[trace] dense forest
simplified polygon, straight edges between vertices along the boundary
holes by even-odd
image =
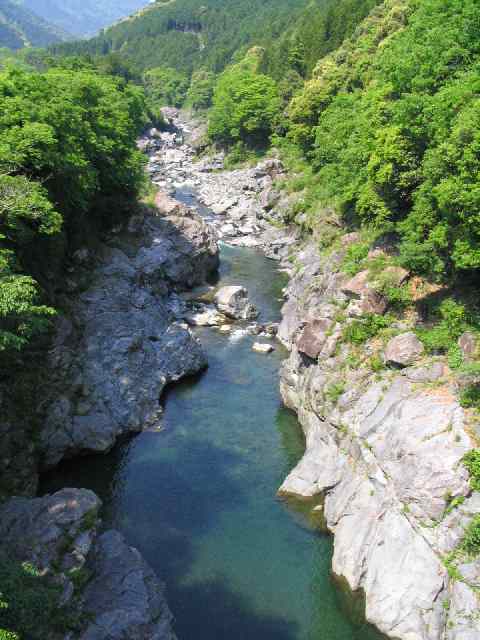
[[[194,0],[182,0],[172,5],[154,7],[117,25],[93,40],[54,47],[49,55],[32,53],[33,59],[49,66],[64,58],[63,65],[92,65],[121,77],[116,90],[124,101],[135,90],[118,87],[127,80],[142,84],[150,107],[164,103],[207,109],[213,104],[209,117],[210,141],[234,149],[238,159],[252,148],[266,148],[272,139],[297,166],[302,176],[294,187],[302,192],[300,209],[306,209],[309,228],[321,223],[324,209],[333,205],[349,225],[366,225],[398,236],[402,264],[413,271],[437,279],[472,273],[480,266],[480,234],[471,211],[479,206],[476,182],[479,168],[476,147],[478,143],[478,80],[480,17],[473,0],[426,0],[388,0],[377,6],[373,0],[305,3],[301,0],[262,3],[261,10],[255,2],[224,3],[213,0],[199,8]],[[35,198],[41,211],[47,201],[69,221],[71,216],[55,183],[55,170],[31,166],[31,155],[12,159],[5,150],[12,126],[8,91],[4,89],[4,138],[2,146],[5,185],[13,184],[22,173],[24,197]],[[28,139],[15,149],[27,148],[44,163],[55,133],[39,131],[38,115],[32,113],[35,135],[47,135],[46,140]],[[96,175],[69,191],[69,197],[91,202],[96,189],[102,193],[116,190]],[[38,94],[48,94],[49,81],[59,81],[62,72],[53,70],[44,75],[30,74],[28,82],[46,82]],[[118,175],[123,190],[133,195],[139,176]],[[34,234],[49,235],[56,228],[37,223]],[[138,114],[129,132],[131,144],[139,124]],[[11,231],[6,235],[10,244],[22,244]],[[12,78],[6,75],[5,86],[12,87]],[[132,162],[124,146],[125,161]]]
[[[54,51],[63,54],[103,54],[117,52],[139,72],[156,66],[171,67],[188,74],[202,68],[218,73],[235,57],[240,59],[250,45],[261,45],[271,52],[268,61],[269,71],[280,78],[289,55],[288,50],[297,38],[301,39],[308,57],[307,66],[311,69],[319,56],[339,45],[377,1],[371,0],[334,2],[330,0],[244,0],[239,2],[212,0],[200,3],[195,0],[177,0],[173,3],[158,2],[133,18],[122,22],[105,31],[96,38],[87,42],[69,44]]]
[[[61,285],[65,262],[86,234],[94,236],[113,223],[112,210],[117,217],[128,213],[128,203],[133,201],[143,183],[143,161],[135,146],[135,139],[145,122],[146,115],[141,91],[118,80],[89,69],[71,70],[56,68],[42,73],[15,69],[3,71],[0,75],[0,290],[0,351],[5,354],[24,347],[32,337],[47,329],[54,313],[55,290]]]

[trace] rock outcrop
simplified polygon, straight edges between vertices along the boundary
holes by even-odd
[[[334,535],[333,573],[345,577],[351,589],[365,591],[366,618],[389,637],[401,640],[471,640],[480,636],[480,623],[477,614],[479,601],[475,586],[480,580],[479,562],[457,567],[459,580],[449,576],[445,559],[459,544],[468,523],[478,511],[480,494],[471,494],[467,472],[461,458],[474,446],[465,414],[456,397],[456,389],[449,382],[447,365],[423,357],[423,347],[414,334],[399,327],[398,335],[385,344],[374,338],[357,350],[342,338],[344,327],[371,312],[371,308],[357,309],[351,303],[371,299],[372,289],[364,272],[347,282],[339,269],[343,251],[324,257],[311,245],[296,255],[296,270],[288,289],[278,338],[291,350],[281,372],[281,392],[286,405],[296,411],[306,435],[306,454],[281,487],[280,494],[304,497],[323,496],[325,524]],[[379,363],[384,349],[386,362],[408,368],[372,370],[368,359],[377,353]],[[462,507],[448,507],[464,501]]]
[[[410,331],[396,336],[387,343],[385,350],[385,362],[390,365],[401,367],[405,367],[411,365],[420,358],[424,350],[424,346],[414,333]]]
[[[247,320],[256,318],[258,313],[253,304],[249,302],[247,290],[241,286],[232,285],[223,287],[215,294],[215,303],[218,309],[230,318],[242,320]]]
[[[157,214],[147,213],[132,219],[127,230],[114,237],[91,257],[88,266],[88,285],[67,301],[69,312],[59,323],[55,341],[48,357],[48,369],[51,373],[41,406],[45,417],[40,443],[42,467],[51,467],[63,458],[86,452],[103,452],[109,450],[120,435],[157,425],[160,414],[159,398],[166,385],[206,367],[206,359],[200,344],[183,321],[183,302],[174,292],[202,283],[218,266],[218,248],[206,224],[193,210],[175,201],[169,201]]]
[[[176,640],[171,627],[172,617],[164,597],[162,585],[136,549],[128,546],[121,534],[116,531],[99,532],[99,517],[100,501],[92,491],[76,489],[65,489],[55,494],[41,498],[13,498],[0,508],[0,537],[2,545],[8,549],[9,562],[29,563],[60,588],[58,606],[64,609],[66,617],[71,616],[73,629],[65,637],[71,640]],[[80,587],[74,578],[81,574],[84,582]]]

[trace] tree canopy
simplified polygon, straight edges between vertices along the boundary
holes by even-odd
[[[55,268],[75,245],[75,237],[86,228],[99,229],[109,224],[115,212],[122,210],[122,203],[134,197],[143,181],[143,159],[135,146],[135,139],[146,118],[142,92],[120,80],[101,75],[92,70],[52,69],[44,73],[13,69],[0,72],[0,351],[24,346],[34,334],[46,328],[54,311],[48,303],[44,288],[51,288],[51,278],[60,277]]]

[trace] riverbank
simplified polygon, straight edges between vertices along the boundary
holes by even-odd
[[[47,381],[43,408],[50,421],[41,442],[43,468],[54,467],[64,457],[110,450],[119,436],[151,428],[131,444],[116,446],[109,456],[71,460],[46,476],[41,491],[48,493],[68,485],[94,489],[103,499],[105,524],[119,529],[139,548],[160,576],[167,575],[184,640],[198,636],[199,619],[206,637],[214,635],[330,640],[377,639],[373,628],[353,622],[339,610],[338,593],[329,582],[330,542],[304,529],[322,521],[335,536],[333,570],[354,591],[365,594],[366,617],[389,637],[404,640],[470,640],[478,635],[477,560],[456,554],[467,526],[478,511],[478,493],[472,493],[462,458],[476,444],[472,414],[460,407],[446,358],[426,356],[407,321],[392,323],[386,334],[369,336],[360,344],[344,339],[355,322],[386,311],[385,301],[372,289],[364,273],[349,278],[340,269],[353,234],[345,236],[334,250],[319,252],[317,241],[303,242],[298,232],[280,224],[291,202],[275,186],[287,177],[277,157],[245,169],[222,171],[222,156],[195,161],[192,147],[184,143],[182,131],[190,125],[175,115],[176,130],[151,133],[138,143],[149,153],[149,171],[159,190],[156,200],[157,214],[133,218],[128,229],[118,230],[101,251],[76,256],[82,284],[72,283],[74,322],[60,330],[52,353],[56,386]],[[219,286],[246,286],[260,318],[236,321],[214,298]],[[74,556],[80,558],[74,569],[92,565],[96,547],[104,549],[97,518],[87,517],[90,543],[79,548],[86,525],[83,513],[72,529]],[[280,372],[283,402],[297,413],[307,441],[290,446],[297,428],[280,406],[275,374],[284,354],[273,338],[279,321],[278,339],[289,352]],[[167,385],[206,367],[205,349],[212,365],[199,382],[189,381],[168,392],[163,413],[158,398]],[[88,497],[89,493],[55,494],[60,502],[47,512],[61,514]],[[305,500],[296,521],[272,496],[281,484],[280,495]],[[189,292],[187,288],[204,282],[218,264],[216,242],[225,243],[219,281]],[[275,349],[273,356],[252,351],[256,340]],[[4,534],[5,542],[28,516],[25,511]],[[153,638],[137,618],[132,622],[140,638]],[[157,621],[146,597],[143,608],[149,623]],[[119,626],[113,638],[131,637],[132,629]],[[282,439],[273,428],[277,410]],[[277,267],[291,279],[281,283]],[[146,568],[139,584],[150,581]],[[168,614],[161,618],[171,634]],[[213,610],[218,624],[210,627]],[[55,545],[64,537],[61,527]]]
[[[475,638],[479,633],[477,585],[480,581],[480,567],[476,559],[461,551],[465,532],[479,512],[478,493],[471,490],[468,474],[461,460],[477,444],[479,423],[474,411],[463,409],[459,403],[460,388],[445,356],[429,356],[414,333],[416,316],[385,320],[384,332],[373,331],[357,341],[346,337],[358,327],[363,328],[373,313],[384,317],[389,301],[372,287],[367,269],[350,276],[341,269],[350,246],[361,239],[355,234],[345,234],[334,247],[319,251],[320,239],[302,241],[298,233],[280,224],[291,203],[275,186],[286,177],[281,162],[273,158],[254,168],[223,172],[221,155],[192,165],[189,148],[181,145],[165,161],[166,174],[152,156],[154,180],[163,188],[198,189],[203,203],[213,206],[213,219],[218,234],[229,242],[260,247],[269,255],[279,260],[290,276],[278,339],[291,351],[280,373],[283,402],[297,413],[306,435],[307,449],[303,459],[282,485],[280,495],[306,498],[323,497],[325,525],[336,536],[332,571],[345,579],[352,590],[365,592],[366,617],[390,638],[431,640]],[[389,247],[370,247],[371,258],[385,261],[389,285],[399,288],[409,279],[409,273],[389,265]],[[470,335],[464,335],[457,344],[467,360],[472,347]]]

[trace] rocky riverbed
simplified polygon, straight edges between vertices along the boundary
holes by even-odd
[[[44,469],[81,453],[109,451],[121,435],[162,426],[159,398],[166,385],[205,367],[208,361],[195,334],[196,326],[213,326],[228,334],[240,320],[242,331],[261,335],[257,350],[269,355],[275,333],[290,353],[281,370],[281,391],[285,404],[297,413],[306,437],[306,454],[280,488],[280,495],[311,499],[335,538],[333,572],[347,581],[351,590],[365,592],[366,617],[386,635],[399,640],[472,640],[480,636],[478,597],[480,563],[453,553],[464,535],[464,529],[480,509],[479,494],[472,493],[462,458],[475,445],[476,427],[471,415],[459,406],[457,389],[444,358],[426,356],[408,321],[396,323],[394,334],[386,344],[368,340],[359,352],[342,339],[345,327],[368,313],[385,313],[387,303],[370,286],[364,273],[348,279],[339,268],[351,237],[347,235],[338,251],[320,254],[314,243],[301,240],[299,232],[280,224],[293,201],[278,190],[286,174],[278,158],[271,158],[250,169],[223,170],[223,155],[195,160],[192,125],[175,111],[168,111],[173,126],[166,132],[150,131],[138,144],[149,156],[148,172],[159,189],[154,210],[142,210],[98,248],[76,252],[64,315],[59,324],[38,409],[44,420],[36,454],[28,453]],[[53,572],[65,595],[91,621],[82,631],[81,640],[174,638],[160,583],[139,555],[116,532],[98,533],[99,498],[87,490],[65,490],[48,498],[15,498],[0,508],[0,534],[18,560],[35,562],[42,570]],[[291,275],[280,327],[256,322],[254,308],[240,282],[219,291],[206,281],[218,266],[218,241],[261,249]],[[90,577],[84,592],[76,594],[69,571],[86,567]],[[9,438],[10,447],[22,446],[22,439]],[[198,193],[201,217],[193,206]],[[14,424],[2,427],[8,437]],[[399,282],[409,274],[397,272]]]
[[[323,496],[325,525],[335,536],[333,573],[346,579],[351,590],[365,592],[366,618],[389,637],[405,640],[472,640],[480,635],[478,591],[480,562],[456,553],[469,523],[480,511],[479,495],[471,490],[466,470],[461,461],[466,452],[475,447],[479,429],[474,416],[459,405],[457,386],[444,358],[426,356],[409,320],[396,322],[392,338],[384,344],[369,340],[359,353],[341,339],[346,326],[370,313],[384,314],[388,304],[370,285],[365,271],[350,279],[339,269],[347,247],[355,238],[346,234],[341,249],[321,255],[314,244],[300,241],[298,234],[278,225],[292,202],[275,188],[285,177],[281,163],[274,157],[249,170],[222,171],[222,156],[192,164],[192,149],[174,134],[163,134],[162,144],[172,148],[161,163],[153,150],[149,164],[156,183],[165,189],[197,190],[203,203],[213,209],[213,224],[219,237],[231,243],[261,247],[270,257],[279,259],[291,277],[278,336],[291,353],[281,372],[281,392],[286,405],[296,411],[306,434],[306,455],[280,488],[279,495],[309,498]],[[401,284],[409,275],[399,268],[392,275]],[[175,117],[175,123],[183,132],[190,126]],[[460,348],[469,342],[461,339]]]

